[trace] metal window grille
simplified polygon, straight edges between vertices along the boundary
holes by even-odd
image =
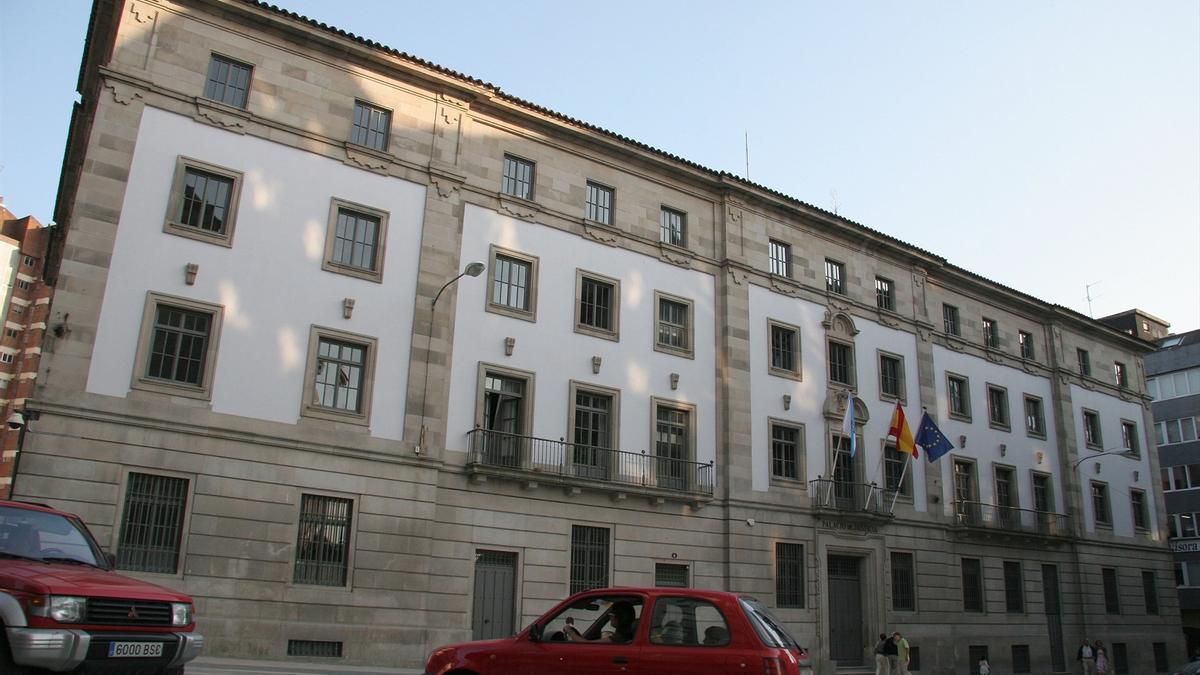
[[[772,437],[772,472],[774,476],[791,479],[799,479],[799,429],[781,425],[772,425],[771,431]]]
[[[891,311],[895,311],[895,301],[893,285],[892,281],[877,276],[875,284],[876,292],[877,307]]]
[[[1020,675],[1032,673],[1031,668],[1030,649],[1028,645],[1014,645],[1011,647],[1013,670],[1014,675]]]
[[[1023,331],[1018,333],[1018,337],[1020,348],[1021,357],[1027,359],[1032,359],[1035,357],[1035,353],[1032,334]]]
[[[950,305],[943,305],[944,332],[951,335],[960,335],[958,308]]]
[[[963,610],[970,612],[983,612],[983,597],[981,563],[979,559],[964,558],[961,562],[961,569],[963,600]],[[972,662],[978,662],[973,656]]]
[[[884,452],[885,488],[891,492],[897,492],[904,496],[911,496],[911,480],[904,467],[910,456],[908,454],[899,452],[893,445],[887,445]]]
[[[147,373],[148,377],[172,381],[192,385],[202,384],[212,318],[211,314],[160,304],[156,309]]]
[[[1111,614],[1120,614],[1119,588],[1118,583],[1117,572],[1115,568],[1102,568],[1102,576],[1105,604],[1106,613]]]
[[[686,246],[686,217],[684,213],[669,208],[663,207],[660,216],[661,242],[680,247]]]
[[[579,324],[605,331],[613,331],[613,302],[614,288],[613,284],[590,278],[585,277],[581,280],[579,318]]]
[[[658,344],[681,350],[689,350],[688,328],[689,316],[689,309],[686,304],[666,299],[659,299]]]
[[[1145,493],[1139,490],[1130,490],[1131,504],[1131,509],[1135,528],[1140,529],[1147,529],[1149,521],[1147,506],[1145,499]]]
[[[1146,615],[1157,615],[1159,612],[1159,605],[1154,571],[1142,571],[1142,580]]]
[[[689,566],[680,564],[657,563],[655,567],[655,586],[660,587],[685,588],[689,587]]]
[[[218,56],[213,54],[210,63],[207,81],[204,94],[205,98],[217,101],[239,108],[245,108],[251,71],[251,66]]]
[[[288,640],[287,656],[308,657],[339,658],[343,656],[343,643],[339,641]]]
[[[613,189],[589,182],[587,186],[585,209],[585,218],[599,223],[612,224]]]
[[[915,567],[913,554],[905,552],[891,552],[892,610],[903,611],[915,611]]]
[[[183,190],[184,190],[179,217],[179,224],[215,234],[226,234],[227,217],[233,186],[233,179],[189,167],[185,169]]]
[[[826,259],[825,264],[825,268],[827,291],[839,294],[845,294],[844,273],[844,264]]]
[[[1006,611],[1012,613],[1024,613],[1024,594],[1021,563],[1013,561],[1004,561],[1003,568],[1005,589]]]
[[[805,608],[804,556],[803,544],[788,543],[776,543],[776,605],[781,608]]]
[[[524,199],[533,199],[533,185],[534,163],[511,156],[505,154],[502,173],[501,191],[505,194]]]
[[[320,337],[318,343],[318,348],[313,405],[321,407],[357,413],[361,413],[361,397],[367,346]]]
[[[950,407],[950,412],[954,414],[966,416],[970,414],[967,395],[967,384],[966,380],[956,377],[950,377],[948,380],[948,396]]]
[[[498,305],[524,311],[529,311],[529,288],[531,273],[531,265],[527,262],[504,256],[497,255],[495,261],[493,283],[492,303]]]
[[[356,101],[351,139],[352,143],[383,151],[387,149],[388,139],[390,128],[390,111],[379,108],[360,101]]]
[[[881,392],[887,396],[902,397],[901,372],[901,363],[899,359],[885,355],[880,355],[880,362]]]
[[[996,388],[988,388],[990,420],[993,424],[1005,426],[1009,425],[1008,403],[1006,391]]]
[[[602,588],[608,586],[609,570],[609,530],[605,528],[575,525],[572,528],[570,593],[575,593],[595,588]]]
[[[1079,371],[1082,375],[1091,376],[1090,357],[1088,351],[1083,349],[1077,349],[1077,355]]]
[[[796,330],[782,326],[771,325],[771,366],[776,369],[791,372],[797,372],[796,353],[796,345],[798,334]]]
[[[852,348],[848,345],[839,342],[832,341],[828,342],[829,365],[829,379],[834,382],[849,385],[853,385],[852,356]]]
[[[1152,645],[1156,673],[1164,673],[1168,672],[1168,660],[1166,643],[1162,642],[1155,642]]]
[[[771,273],[780,276],[787,277],[791,277],[791,246],[788,244],[772,240],[769,243],[770,267]]]
[[[294,583],[333,586],[344,586],[347,582],[353,509],[353,502],[348,499],[327,496],[304,494],[302,498],[300,511],[294,572]]]
[[[117,568],[128,570],[172,574],[177,570],[188,489],[188,479],[138,473],[129,473],[116,559]]]
[[[380,225],[380,218],[371,215],[339,207],[336,222],[332,259],[334,263],[373,272],[376,268],[377,239]]]
[[[991,319],[985,318],[982,321],[985,345],[990,348],[999,348],[999,340],[998,327],[995,321]]]

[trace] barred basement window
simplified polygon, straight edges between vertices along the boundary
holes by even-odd
[[[1165,673],[1169,672],[1167,650],[1165,642],[1154,642],[1152,646],[1154,656],[1155,670],[1156,673]]]
[[[343,642],[304,640],[288,640],[287,655],[301,657],[321,657],[340,658],[343,654]]]
[[[346,586],[348,577],[353,504],[350,499],[318,495],[304,494],[301,501],[294,573],[293,579],[294,583],[330,586]]]
[[[1117,615],[1121,613],[1119,597],[1119,588],[1116,568],[1102,568],[1102,574],[1105,608],[1107,614]]]
[[[1127,646],[1123,643],[1112,643],[1113,655],[1113,659],[1114,675],[1130,675],[1128,661]]]
[[[983,584],[981,564],[980,559],[964,558],[961,561],[962,594],[963,612],[984,612]],[[978,659],[972,657],[972,663],[977,663]]]
[[[915,571],[914,554],[905,552],[891,552],[892,609],[898,611],[915,611]]]
[[[803,545],[791,543],[776,543],[776,606],[782,608],[805,608],[804,553]]]
[[[1159,612],[1159,606],[1157,594],[1155,575],[1154,571],[1143,571],[1142,575],[1145,609],[1147,615],[1157,615]]]
[[[570,573],[570,594],[601,587],[609,586],[609,540],[610,534],[608,528],[574,525],[572,529]]]
[[[1004,561],[1004,574],[1006,609],[1008,613],[1024,613],[1024,593],[1021,563],[1013,561]]]
[[[1011,649],[1012,653],[1012,657],[1013,671],[1014,675],[1025,674],[1031,673],[1030,649],[1028,645],[1013,645]]]
[[[663,563],[657,563],[655,567],[655,586],[660,587],[686,588],[689,587],[689,569],[687,565]]]
[[[188,479],[139,473],[129,473],[115,565],[120,569],[135,571],[173,574],[177,572],[186,509]]]

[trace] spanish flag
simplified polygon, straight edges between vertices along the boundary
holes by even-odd
[[[910,429],[907,423],[904,411],[898,401],[892,417],[888,435],[896,439],[896,447],[899,452],[911,454],[915,458],[919,458],[919,452],[915,443]]]

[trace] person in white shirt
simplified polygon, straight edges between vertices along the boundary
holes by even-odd
[[[1095,651],[1087,639],[1082,639],[1077,654],[1077,660],[1081,665],[1083,675],[1095,675]]]

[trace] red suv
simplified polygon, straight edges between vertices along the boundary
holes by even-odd
[[[754,598],[727,592],[664,588],[621,588],[595,590],[576,594],[555,607],[514,637],[441,647],[432,653],[425,668],[426,675],[581,675],[629,671],[647,675],[811,675],[807,653],[776,618]]]
[[[78,516],[39,505],[0,500],[0,674],[17,675],[44,671],[160,675],[182,675],[184,663],[199,655],[204,638],[195,632],[193,601],[189,596],[114,573],[112,564]]]

